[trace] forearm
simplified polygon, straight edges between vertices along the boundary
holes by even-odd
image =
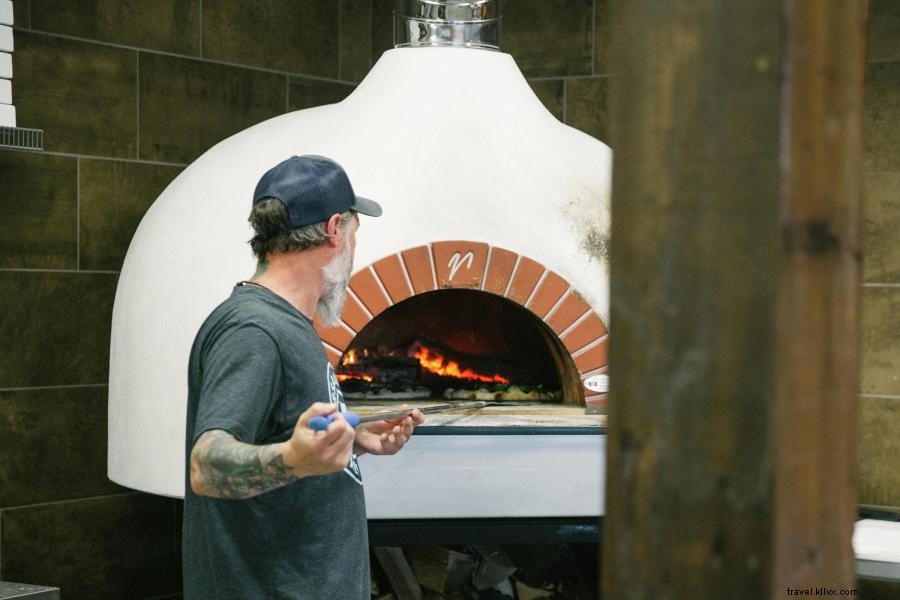
[[[221,430],[209,430],[199,437],[191,453],[191,486],[195,493],[212,497],[238,499],[249,498],[282,486],[297,478],[284,462],[283,444],[254,445],[241,442],[228,432]]]

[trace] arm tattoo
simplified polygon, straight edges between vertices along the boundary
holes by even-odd
[[[222,430],[210,430],[201,435],[197,440],[191,452],[191,479],[196,489],[198,483],[204,494],[213,497],[239,499],[252,497],[285,485],[296,478],[285,464],[278,445],[265,445],[259,446],[240,442],[231,434]]]

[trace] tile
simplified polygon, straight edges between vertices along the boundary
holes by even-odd
[[[596,314],[592,313],[589,317],[570,330],[562,339],[566,346],[570,351],[575,352],[579,350],[607,334],[607,329],[600,318]]]
[[[216,143],[250,126],[285,112],[286,76],[282,75],[182,58],[141,53],[140,58],[140,158],[177,163],[189,163]]]
[[[563,79],[543,79],[541,80],[532,80],[528,82],[534,93],[541,101],[551,114],[562,122],[564,115],[564,87],[565,83]]]
[[[344,99],[355,89],[354,85],[303,78],[289,77],[288,110],[293,111],[339,102]]]
[[[31,0],[13,0],[14,22],[14,28],[30,28],[31,24],[30,12],[31,8]]]
[[[485,280],[484,290],[488,292],[500,295],[504,294],[508,286],[511,275],[518,259],[518,255],[510,251],[501,248],[491,247],[488,262],[488,271]]]
[[[203,57],[243,65],[262,67],[301,74],[337,78],[339,66],[339,3],[334,0],[307,0],[303,2],[292,0],[208,0],[203,3]]]
[[[154,0],[150,2],[143,0],[99,0],[74,2],[70,0],[31,0],[31,24],[32,29],[111,43],[182,54],[198,55],[200,43],[200,12],[201,0]]]
[[[900,61],[869,64],[865,89],[864,137],[865,151],[864,161],[866,169],[870,171],[900,171]]]
[[[384,52],[393,48],[394,41],[393,34],[393,8],[394,4],[393,0],[372,0],[372,21],[371,25],[372,29],[371,40],[371,61],[373,65],[378,60]]]
[[[594,26],[593,0],[557,0],[550,2],[543,0],[520,0],[504,4],[501,37],[501,49],[511,54],[526,77],[585,75],[592,74],[594,59],[593,32]]]
[[[609,143],[610,126],[608,107],[608,87],[609,79],[605,77],[566,79],[566,124],[576,128],[599,140]]]
[[[900,399],[865,397],[861,399],[860,432],[858,451],[859,473],[859,504],[900,508],[900,438],[897,434],[900,429]]]
[[[436,289],[434,274],[434,266],[427,246],[420,246],[414,248],[405,250],[400,253],[414,290],[416,294],[418,294]]]
[[[869,61],[880,60],[900,60],[900,3],[895,0],[869,0],[868,45],[868,57]]]
[[[73,272],[38,272],[0,271],[0,307],[4,307],[0,325],[0,388],[107,383],[111,318],[117,275]]]
[[[370,19],[371,11],[371,4],[369,0],[340,0],[340,52],[339,79],[358,82],[362,80],[371,67],[371,39],[372,31]]]
[[[331,347],[323,345],[325,351],[329,361],[333,367],[336,369],[342,357],[342,353],[334,350]]]
[[[352,294],[348,294],[341,315],[341,320],[356,332],[360,332],[369,322],[370,318],[361,304]]]
[[[136,157],[137,121],[137,63],[134,51],[52,37],[26,32],[16,32],[16,50],[13,54],[15,97],[19,126],[44,129],[44,148],[49,151],[128,158]]]
[[[595,0],[594,31],[594,75],[609,74],[609,55],[612,33],[612,22],[610,8],[608,0]]]
[[[326,326],[316,319],[315,324],[315,328],[321,340],[329,344],[335,348],[342,351],[346,349],[354,337],[353,334],[340,324],[330,327]]]
[[[574,358],[576,367],[581,374],[607,366],[608,362],[608,340],[605,340],[600,343],[583,352]],[[569,351],[574,353],[573,347],[567,342],[566,346]]]
[[[414,293],[407,279],[399,254],[394,254],[379,260],[373,266],[374,269],[389,295],[393,303],[397,303],[409,297]]]
[[[898,244],[898,231],[900,231],[900,171],[894,172],[869,173],[865,174],[864,221],[863,243],[864,255],[864,281],[879,283],[900,283],[900,244]]]
[[[519,263],[514,272],[512,280],[506,295],[510,299],[524,306],[545,270],[544,266],[537,262],[527,257],[521,257]]]
[[[537,317],[543,318],[569,288],[570,284],[557,274],[549,270],[547,275],[541,283],[539,288],[533,295],[526,305]]]
[[[900,395],[900,318],[900,287],[863,287],[862,292],[862,363],[861,367],[862,393],[880,395]]]
[[[350,282],[350,288],[373,316],[376,316],[389,307],[390,304],[381,289],[375,275],[367,268],[361,270],[352,276]]]
[[[4,234],[0,237],[0,268],[42,268],[71,269],[77,267],[77,159],[16,151],[1,151],[0,156],[0,216]]]
[[[561,334],[572,324],[579,318],[583,316],[591,308],[588,304],[577,292],[573,290],[568,295],[545,321],[557,334]]]
[[[128,494],[93,499],[34,506],[0,512],[0,567],[4,580],[34,582],[61,588],[62,598],[146,598],[180,592],[176,500],[141,494]]]
[[[131,240],[145,212],[165,188],[181,171],[179,167],[118,161],[82,159],[80,169],[80,264],[82,269],[105,270],[119,270]]]
[[[107,386],[8,391],[0,391],[0,453],[4,458],[0,463],[0,507],[10,507],[120,493],[125,490],[107,480]]]
[[[435,273],[439,288],[463,288],[480,289],[484,275],[488,250],[487,243],[460,241],[435,242],[432,246],[432,252],[434,257]]]

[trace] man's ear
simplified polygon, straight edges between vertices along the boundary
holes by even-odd
[[[340,224],[341,222],[341,214],[334,214],[326,221],[326,234],[328,237],[328,243],[333,246],[338,246],[341,230]]]

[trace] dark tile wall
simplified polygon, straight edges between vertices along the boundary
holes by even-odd
[[[80,160],[79,175],[79,254],[81,268],[91,270],[107,270],[116,271],[120,269],[130,242],[144,213],[166,187],[181,171],[182,167],[148,163],[86,158]]]
[[[863,242],[864,258],[862,298],[862,334],[861,413],[859,454],[860,474],[860,503],[870,505],[900,508],[900,446],[897,442],[900,429],[900,284],[900,137],[900,4],[893,0],[871,0],[869,27],[869,66],[867,75],[865,109],[865,165],[866,169]]]
[[[224,0],[208,0],[203,3],[202,55],[206,58],[237,64],[254,66],[322,77],[335,78],[339,77],[340,63],[338,48],[340,44],[339,28],[342,3],[337,1],[255,0],[234,1]]]
[[[392,42],[391,0],[15,0],[14,99],[22,126],[44,128],[46,152],[33,154],[0,150],[0,220],[5,226],[0,241],[0,483],[0,579],[61,586],[65,598],[150,598],[179,593],[179,502],[130,492],[105,479],[106,393],[110,316],[118,273],[132,233],[154,198],[186,165],[218,141],[258,121],[289,111],[342,100]],[[865,338],[861,449],[861,502],[900,507],[899,447],[893,440],[900,425],[900,388],[894,376],[900,366],[900,335],[893,317],[900,305],[900,255],[894,233],[900,221],[900,68],[900,13],[894,0],[872,0],[870,67],[866,111],[867,210],[865,240]],[[513,55],[538,97],[555,117],[605,141],[609,127],[607,111],[609,26],[609,0],[515,0],[504,3],[503,49]]]
[[[94,44],[35,33],[15,31],[13,59],[17,121],[23,126],[33,126],[45,129],[45,146],[47,150],[66,153],[135,158],[137,151],[137,51]]]
[[[4,233],[0,238],[0,268],[45,268],[68,269],[77,267],[77,158],[73,157],[4,152],[0,156],[0,179],[3,183],[3,191],[0,195],[0,220],[4,225]]]
[[[140,158],[147,160],[182,164],[191,162],[215,143],[256,123],[286,112],[287,75],[159,54],[142,53],[140,57],[140,71],[138,88],[140,92]]]
[[[177,529],[174,525],[177,507],[174,500],[135,493],[126,493],[67,502],[60,502],[3,510],[0,514],[0,545],[3,549],[3,579],[20,582],[38,582],[60,588],[62,597],[68,600],[104,598],[115,599],[150,598],[181,589]]]
[[[31,27],[36,30],[133,47],[150,49],[188,55],[198,55],[200,47],[200,12],[201,0],[100,0],[82,1],[62,0],[31,0]]]

